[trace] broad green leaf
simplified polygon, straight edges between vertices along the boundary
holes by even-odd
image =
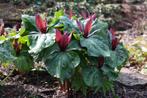
[[[80,46],[80,45],[79,41],[74,40],[72,41],[71,41],[66,50],[68,51],[75,50],[82,50]]]
[[[48,57],[45,62],[46,68],[47,66],[47,71],[53,76],[59,78],[60,78],[61,82],[62,81],[66,79],[69,79],[73,74],[75,69],[79,64],[80,63],[80,59],[78,55],[77,54],[77,53],[70,51],[66,52],[66,51],[64,52],[56,52],[48,56]]]
[[[45,34],[33,34],[29,36],[30,42],[30,47],[29,45],[30,48],[29,53],[34,53],[35,54],[39,53],[42,49],[46,48],[54,44],[55,42],[55,33],[49,33]]]
[[[64,11],[62,10],[58,10],[60,11],[55,12],[53,19],[52,17],[52,22],[50,24],[51,27],[58,23],[60,17],[64,15]]]
[[[36,57],[36,61],[39,62],[40,61],[44,61],[48,58],[47,57],[56,52],[60,51],[60,49],[58,45],[59,44],[54,43],[56,44],[53,44],[52,46],[45,48],[40,52],[38,54]]]
[[[106,57],[105,62],[106,64],[113,68],[117,67],[118,66],[117,61],[118,63],[116,53],[115,51],[110,51],[110,55],[112,55],[110,57]]]
[[[107,65],[103,65],[101,69],[104,73],[105,74],[107,75],[108,74],[113,71],[114,71],[114,68],[111,67]]]
[[[70,19],[66,16],[62,16],[59,18],[59,22],[53,27],[57,28],[62,29],[60,30],[66,31],[70,33],[74,31],[74,32],[77,31],[78,31],[78,30],[75,24],[75,20],[72,20]]]
[[[111,56],[106,58],[106,64],[113,68],[116,68],[121,66],[125,63],[128,58],[128,52],[124,47],[122,44],[120,44],[116,47],[115,51],[111,51],[110,53],[112,54],[110,54]]]
[[[83,79],[87,86],[94,87],[101,87],[102,85],[102,77],[103,79],[102,74],[100,71],[101,70],[99,70],[95,67],[86,67],[88,68],[84,68],[82,71],[82,75]]]
[[[26,32],[22,32],[24,33],[20,35],[27,35],[29,32],[33,31],[37,31],[37,29],[35,21],[35,16],[23,15],[22,16],[22,21],[24,25]],[[25,34],[25,33],[26,33],[27,34]]]
[[[115,52],[116,50],[117,62],[118,66],[123,66],[126,62],[129,56],[128,57],[128,52],[125,48],[122,43],[117,46]]]
[[[19,34],[22,35],[25,33],[26,29],[23,27],[21,28],[20,29]]]
[[[80,42],[81,46],[87,48],[88,55],[91,56],[96,56],[94,57],[102,56],[106,57],[110,56],[110,51],[108,46],[105,42],[104,44],[104,41],[97,36],[92,36],[88,38],[81,38]]]
[[[0,44],[0,62],[5,63],[14,61],[16,59],[14,55],[15,55],[15,52],[10,42],[8,41],[3,42],[5,43]]]
[[[72,79],[71,84],[72,88],[76,91],[81,91],[86,95],[88,87],[86,85],[83,80],[84,79],[80,77],[82,77],[80,73],[79,72],[75,72],[74,76],[70,79]]]
[[[64,11],[62,10],[58,10],[60,11],[55,12],[55,18],[59,18],[59,17],[64,15]]]
[[[33,65],[33,60],[31,56],[27,53],[19,55],[15,61],[14,62],[14,63],[16,67],[16,69],[17,67],[19,71],[22,72],[28,72],[32,69]]]
[[[104,38],[108,37],[107,36],[107,32],[108,24],[104,22],[100,21],[96,19],[93,23],[92,28],[90,32],[92,33],[90,34],[95,33]]]
[[[0,36],[0,44],[1,44],[8,39],[4,36]]]
[[[20,36],[18,40],[20,43],[29,45],[29,40],[28,36],[24,36],[22,37]]]

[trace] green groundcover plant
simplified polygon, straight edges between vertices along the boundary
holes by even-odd
[[[65,91],[71,88],[76,91],[81,91],[84,93],[89,90],[93,90],[97,91],[100,89],[105,91],[112,87],[112,82],[116,79],[123,64],[127,61],[128,57],[128,52],[115,36],[115,31],[112,29],[108,30],[108,24],[97,19],[95,14],[86,17],[82,17],[78,18],[78,17],[72,15],[72,12],[70,12],[70,15],[65,14],[63,10],[61,10],[57,12],[56,11],[54,16],[46,17],[42,15],[37,14],[34,16],[22,15],[22,23],[17,25],[12,29],[3,30],[1,26],[0,35],[0,59],[1,63],[13,63],[19,71],[24,72],[31,71],[34,66],[34,62],[44,62],[44,69],[52,76],[60,80],[61,85],[61,89]]]

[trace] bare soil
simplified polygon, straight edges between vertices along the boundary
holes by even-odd
[[[65,96],[59,97],[52,97],[56,95],[56,91],[58,90],[59,86],[59,84],[56,79],[52,78],[48,73],[44,72],[34,71],[36,72],[31,72],[27,74],[21,74],[16,73],[11,76],[6,82],[4,85],[0,86],[0,98],[66,98]],[[147,84],[145,85],[136,85],[132,87],[133,86],[127,86],[118,82],[114,82],[115,86],[114,84],[115,89],[114,91],[116,96],[118,96],[118,98],[147,98]],[[105,94],[101,92],[94,93],[90,92],[85,96],[80,92],[74,92],[70,93],[69,98],[114,98],[112,91],[110,91]]]

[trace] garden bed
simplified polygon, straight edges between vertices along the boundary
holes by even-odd
[[[35,72],[31,72],[27,74],[21,74],[15,73],[15,75],[12,75],[3,86],[0,86],[0,98],[53,98],[53,96],[56,96],[56,91],[57,91],[59,87],[59,83],[55,81],[57,80],[53,78],[52,78],[47,74],[49,73],[36,71]],[[137,84],[132,86],[126,85],[122,83],[118,82],[113,83],[115,84],[114,87],[115,95],[119,96],[119,98],[147,98],[147,84]],[[82,95],[82,93],[78,92],[72,92],[72,93],[69,98],[114,98],[112,91],[108,92],[107,92],[105,96],[103,93],[98,93],[94,94],[92,93],[88,93],[87,96]],[[63,97],[56,97],[59,98],[65,98],[65,96],[61,96]]]

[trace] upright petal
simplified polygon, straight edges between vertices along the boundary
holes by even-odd
[[[71,19],[73,15],[73,12],[71,8],[69,14],[69,19]]]
[[[105,60],[103,56],[99,56],[98,58],[98,62],[97,67],[100,68],[103,66],[104,62],[104,60]]]
[[[70,43],[72,34],[73,33],[69,34],[66,32],[65,32],[62,39],[62,50],[65,50],[69,43]]]
[[[14,39],[13,42],[13,46],[16,52],[16,54],[19,54],[21,50],[21,45],[18,41],[18,39]]]
[[[87,19],[87,13],[84,11],[83,12],[82,10],[81,15],[84,19]]]
[[[116,35],[116,30],[114,28],[110,28],[111,35],[112,43],[111,41],[112,46],[112,50],[116,50],[115,49],[117,46],[119,42],[118,39],[117,40],[115,33]]]
[[[36,25],[38,29],[39,29],[41,33],[46,33],[47,29],[47,23],[46,18],[44,21],[38,13],[36,16]]]
[[[56,35],[57,37],[57,35],[61,37],[58,38],[56,37],[56,42],[57,42],[59,46],[61,51],[65,51],[66,47],[67,47],[71,40],[72,33],[70,34],[66,33],[66,32],[62,35],[60,31],[56,31]]]
[[[97,14],[93,14],[92,16],[91,14],[91,18],[94,20],[95,20],[97,16],[95,15]]]
[[[116,30],[114,28],[110,28],[110,32],[111,32],[113,38],[115,36]]]
[[[84,33],[84,37],[86,37],[87,39],[87,37],[90,32],[92,28],[92,18],[89,18],[89,19],[86,24],[85,26]]]
[[[77,25],[81,32],[83,32],[83,26],[80,21],[76,20]]]
[[[56,39],[55,37],[56,42],[59,42],[62,38],[63,37],[61,32],[60,31],[56,29]]]
[[[117,38],[113,38],[115,39],[112,39],[112,50],[116,50],[115,49],[119,43],[118,39]]]
[[[71,32],[68,36],[67,44],[68,43],[69,44],[71,40],[72,34]]]

